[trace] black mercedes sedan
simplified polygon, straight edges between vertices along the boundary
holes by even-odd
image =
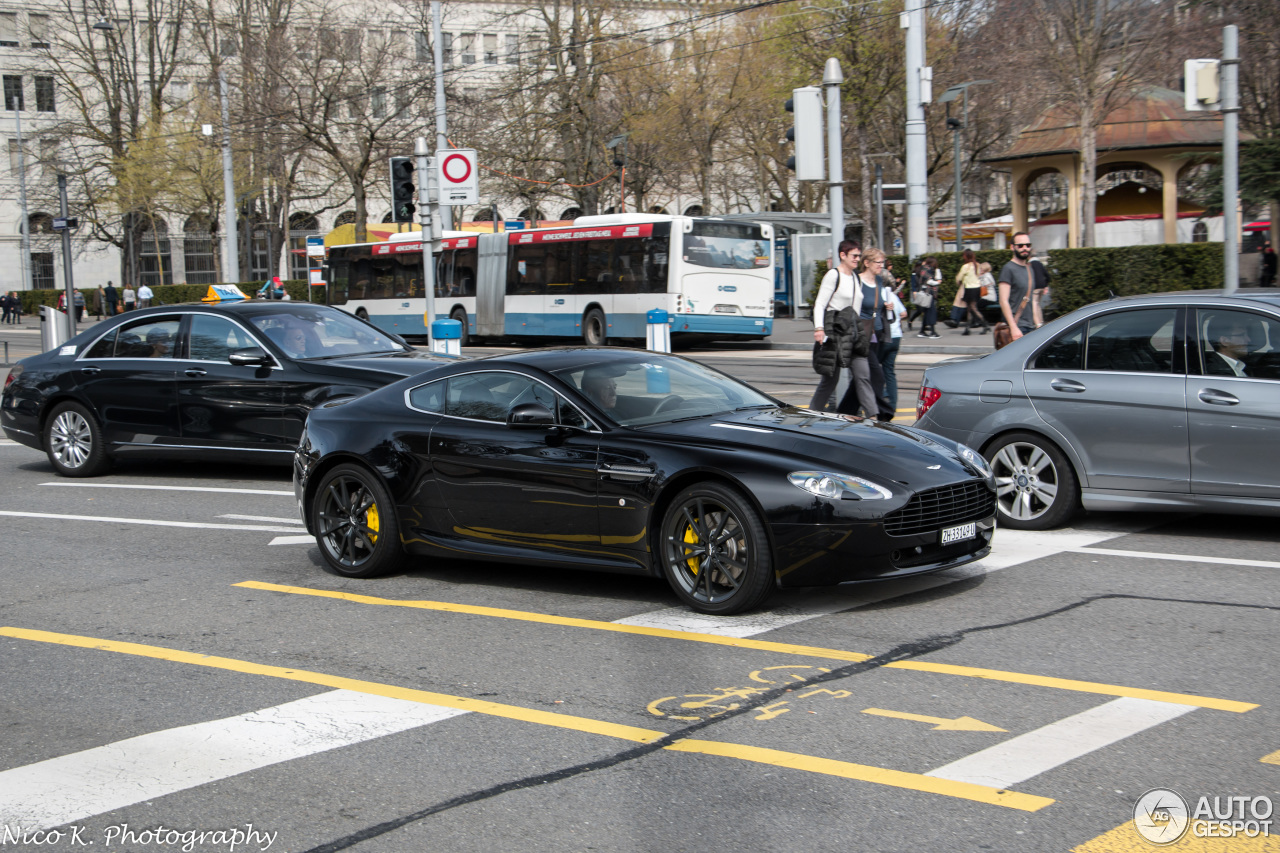
[[[171,305],[129,312],[96,325],[54,350],[22,360],[11,370],[0,398],[0,421],[6,437],[46,453],[56,472],[69,477],[93,476],[108,470],[113,458],[135,455],[290,463],[308,411],[329,400],[353,397],[457,359],[421,353],[371,325],[339,310],[306,302],[246,302]]]
[[[702,613],[729,614],[755,607],[777,586],[814,586],[902,577],[961,565],[987,556],[994,531],[995,491],[986,460],[965,446],[911,428],[815,413],[786,405],[723,373],[682,357],[617,349],[557,348],[459,362],[354,399],[327,403],[312,409],[296,454],[293,481],[302,518],[330,569],[348,577],[371,577],[401,569],[409,557],[462,557],[664,576],[680,599]]]

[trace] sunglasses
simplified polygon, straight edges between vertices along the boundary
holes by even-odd
[[[1015,248],[1030,248],[1032,244],[1030,243],[1014,243],[1013,246]]]

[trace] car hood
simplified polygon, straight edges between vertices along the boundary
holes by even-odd
[[[865,474],[894,481],[913,489],[930,488],[982,475],[960,460],[950,440],[919,430],[865,419],[818,414],[794,407],[779,407],[768,409],[755,409],[659,426],[661,433],[691,439],[739,440],[746,447],[807,462],[812,469],[840,473]]]
[[[361,355],[324,359],[302,362],[308,366],[314,366],[325,372],[347,369],[363,372],[377,372],[396,379],[419,375],[446,365],[457,363],[458,357],[416,351],[412,353],[396,353]]]

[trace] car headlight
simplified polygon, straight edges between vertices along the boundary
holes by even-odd
[[[958,454],[965,464],[985,478],[990,479],[994,478],[994,473],[988,462],[981,454],[969,447],[962,444],[957,444],[957,450]]]
[[[801,471],[789,473],[788,480],[791,484],[816,496],[833,499],[848,498],[866,500],[878,500],[892,498],[892,492],[883,486],[865,479],[849,475],[816,471]]]

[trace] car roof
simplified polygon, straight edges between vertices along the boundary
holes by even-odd
[[[1183,301],[1212,301],[1220,304],[1222,300],[1240,300],[1241,304],[1246,304],[1259,302],[1264,303],[1267,307],[1280,308],[1280,294],[1271,289],[1257,288],[1241,288],[1229,294],[1220,288],[1175,291],[1113,297],[1109,300],[1093,304],[1100,306],[1120,303],[1177,299]]]

